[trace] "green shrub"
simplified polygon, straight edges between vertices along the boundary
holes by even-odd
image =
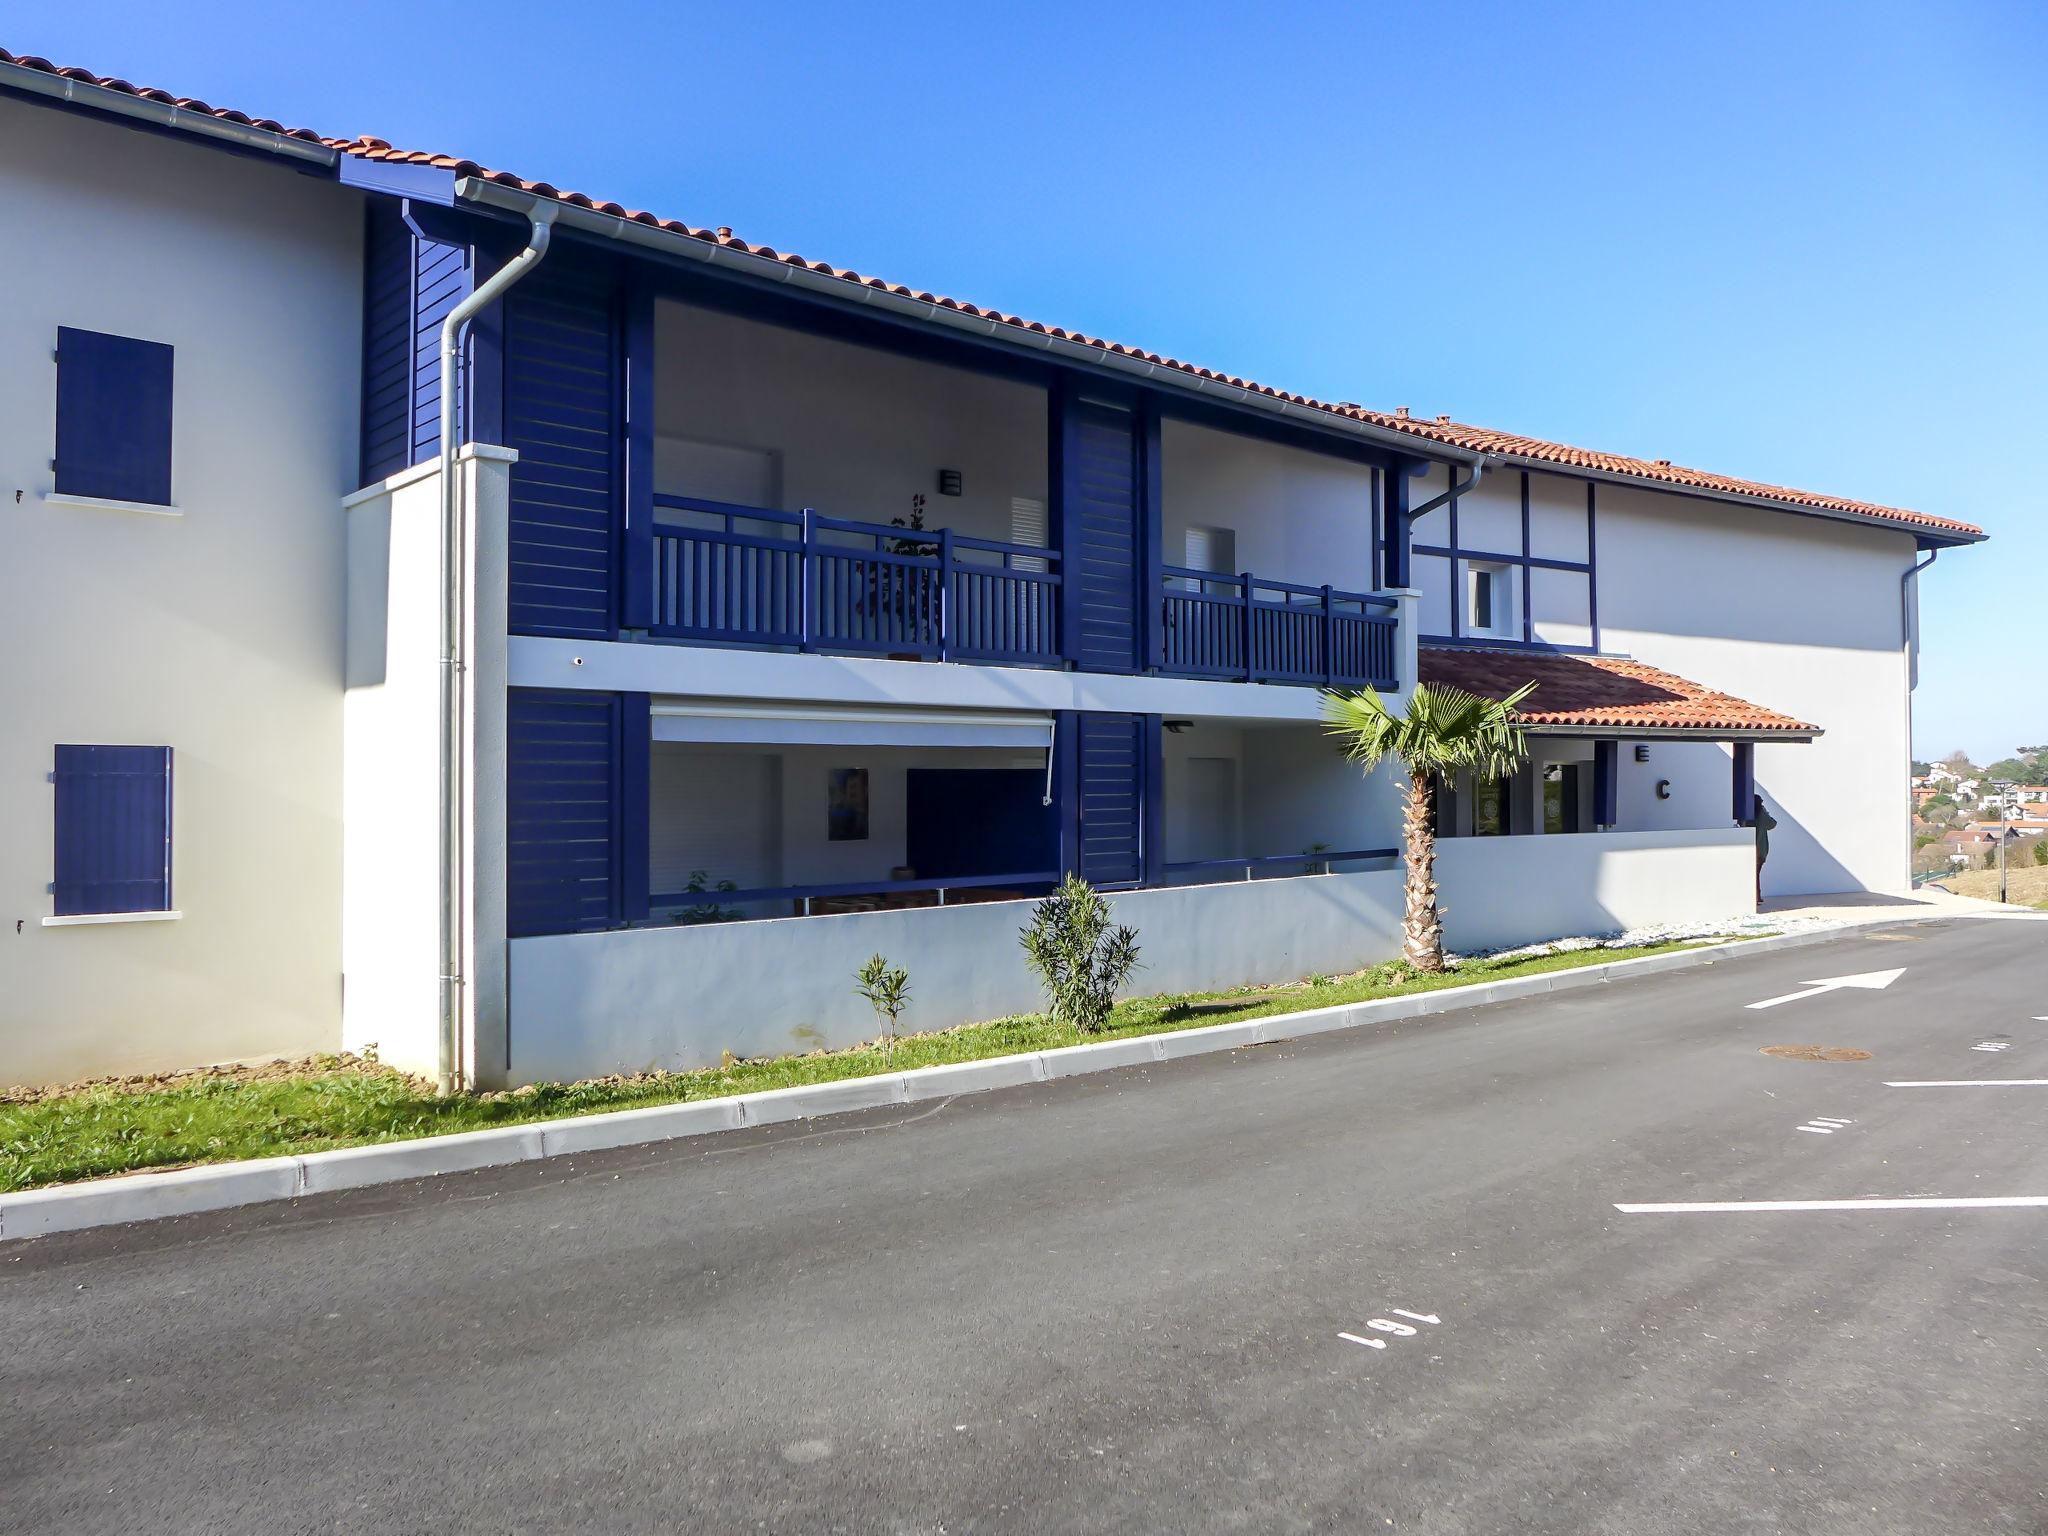
[[[1069,875],[1055,891],[1035,905],[1030,923],[1019,934],[1028,962],[1041,981],[1053,1019],[1084,1032],[1097,1032],[1107,1024],[1117,993],[1140,962],[1136,931],[1128,926],[1111,926],[1109,906],[1100,893],[1079,876]]]
[[[884,1039],[893,1047],[898,1020],[909,999],[908,971],[902,967],[891,968],[885,957],[877,953],[855,973],[858,991],[874,1011]]]

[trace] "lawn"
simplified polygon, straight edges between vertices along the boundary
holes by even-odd
[[[437,1098],[430,1086],[386,1066],[349,1058],[316,1058],[293,1069],[184,1074],[146,1085],[90,1085],[61,1093],[0,1095],[0,1192],[138,1170],[300,1153],[614,1110],[691,1101],[1141,1035],[1610,962],[1695,946],[1675,943],[1462,961],[1442,976],[1417,976],[1396,965],[1271,988],[1129,999],[1119,1004],[1107,1030],[1087,1037],[1037,1014],[981,1023],[831,1052],[728,1063],[721,1067]]]
[[[2031,841],[2009,849],[2008,896],[2011,904],[2048,907],[2048,867],[2032,863],[2033,847]],[[1973,870],[1941,878],[1938,884],[1956,894],[1991,901],[1998,900],[1999,872],[1994,868]]]

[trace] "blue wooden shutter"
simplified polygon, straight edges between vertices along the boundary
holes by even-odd
[[[1078,863],[1081,876],[1098,887],[1133,886],[1144,877],[1146,784],[1149,770],[1144,715],[1090,712],[1076,716],[1077,751]]]
[[[1068,594],[1069,652],[1083,669],[1134,673],[1141,665],[1141,477],[1138,418],[1133,412],[1086,399],[1063,401],[1060,455],[1063,578]]]
[[[412,464],[412,399],[414,340],[412,319],[413,237],[395,203],[373,198],[366,215],[360,483],[374,484]]]
[[[171,910],[172,753],[170,747],[58,745],[55,749],[55,805],[54,914],[58,916]]]
[[[504,425],[506,444],[519,452],[510,490],[509,627],[516,633],[606,638],[616,634],[614,599],[620,510],[621,339],[611,269],[578,267],[566,256],[549,260],[507,294],[504,303]]]
[[[645,915],[647,899],[648,695],[513,688],[508,697],[507,786],[507,931],[513,937],[600,929]]]
[[[411,464],[424,463],[437,457],[440,447],[441,374],[440,331],[447,316],[473,289],[473,273],[469,246],[423,237],[415,238],[412,251],[413,297],[411,312],[413,393],[411,412]],[[466,425],[462,402],[458,400],[456,441],[463,442]]]
[[[173,348],[169,345],[60,326],[58,333],[55,468],[55,490],[64,494],[166,506],[171,505]]]

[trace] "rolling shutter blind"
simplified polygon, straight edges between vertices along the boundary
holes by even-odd
[[[55,468],[55,489],[62,494],[164,506],[171,505],[173,348],[168,345],[60,326],[58,333]]]
[[[1010,505],[1010,526],[1009,543],[1032,547],[1046,547],[1048,543],[1048,518],[1046,503],[1038,498],[1012,497]],[[1033,557],[1018,557],[1013,561],[1016,569],[1043,572],[1047,569],[1046,561]]]
[[[55,751],[55,804],[54,915],[61,916],[171,910],[171,830],[172,752],[168,746],[56,746]]]

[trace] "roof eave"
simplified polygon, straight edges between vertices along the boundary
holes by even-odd
[[[1942,528],[1843,509],[1823,507],[1753,494],[1686,485],[1650,476],[1559,462],[1532,455],[1508,452],[1489,456],[1492,462],[1502,465],[1664,493],[1796,514],[1915,535],[1922,548],[1962,546],[1984,541],[1988,536],[1983,531]]]
[[[1609,738],[1619,740],[1655,740],[1768,743],[1809,743],[1825,733],[1822,729],[1687,727],[1666,726],[1650,727],[1594,723],[1521,723],[1524,734],[1550,737]]]
[[[332,168],[341,153],[330,146],[292,134],[241,123],[167,103],[10,62],[0,61],[0,89],[129,119],[250,150],[263,151],[310,165]]]
[[[456,182],[457,199],[521,214],[544,202],[555,207],[557,225],[802,289],[834,302],[854,303],[1012,348],[1114,373],[1207,401],[1251,409],[1317,430],[1345,435],[1396,456],[1473,466],[1489,461],[1484,452],[1417,440],[1413,434],[1127,354],[1011,324],[730,247],[542,194],[467,175]]]

